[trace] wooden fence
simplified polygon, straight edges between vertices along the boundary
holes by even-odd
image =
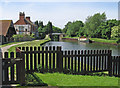
[[[62,52],[61,47],[54,47],[56,46],[50,47],[52,46],[48,47],[47,46],[45,47],[19,47],[19,49],[23,50],[22,53],[24,53],[25,59],[25,67],[27,72],[33,72],[39,70],[36,68],[40,67],[40,71],[43,72],[57,72],[55,71],[62,72],[68,72],[74,74],[88,74],[90,73],[108,71],[110,76],[114,75],[115,76],[119,76],[119,70],[116,71],[116,69],[118,69],[119,64],[118,59],[117,62],[118,64],[116,65],[116,61],[112,59],[112,51],[110,50],[83,50],[67,51],[63,51]],[[117,68],[115,68],[115,64],[117,67]],[[114,73],[116,72],[117,74]]]
[[[20,47],[15,50],[18,52],[14,53],[12,51],[9,55],[8,52],[5,52],[4,57],[2,60],[3,70],[3,84],[11,84],[16,83],[25,84],[25,72],[27,72],[29,73],[38,71],[43,72],[59,72],[75,74],[87,74],[91,73],[98,72],[108,71],[110,76],[116,76],[120,77],[120,56],[111,56],[112,51],[110,50],[84,50],[66,51],[62,51],[61,47],[54,47],[56,46],[50,47],[52,46],[48,47],[47,46],[45,47]]]
[[[18,52],[17,53],[11,52],[10,54],[7,52],[4,53],[4,58],[2,60],[2,70],[3,68],[2,73],[2,81],[3,79],[2,83],[3,85],[14,84],[18,84],[18,83],[22,85],[25,84],[25,73],[24,62],[22,54]]]
[[[111,71],[112,75],[120,77],[120,56],[112,56],[112,61],[111,65],[112,63],[112,67]]]

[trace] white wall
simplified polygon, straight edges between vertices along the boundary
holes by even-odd
[[[15,29],[16,30],[16,28],[19,32],[19,27],[23,26],[24,27],[23,31],[26,31],[27,28],[27,32],[23,32],[23,34],[30,34],[31,29],[31,25],[27,25],[29,24],[25,25],[14,25]],[[20,33],[16,31],[16,33],[18,34]]]

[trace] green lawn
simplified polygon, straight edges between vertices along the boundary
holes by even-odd
[[[20,43],[22,42],[10,42],[12,43],[8,43],[6,44],[0,45],[0,48],[3,47],[14,44]]]
[[[120,79],[116,77],[112,77],[104,76],[106,77],[102,76],[91,76],[85,75],[87,76],[79,75],[74,75],[59,73],[44,73],[46,74],[38,73],[34,73],[45,83],[46,83],[51,86],[118,86],[118,79]]]
[[[116,40],[110,40],[97,38],[90,38],[90,40],[97,42],[110,43],[116,43]]]
[[[25,42],[27,43],[17,45],[9,48],[8,51],[11,52],[15,52],[15,48],[18,47],[32,47],[30,46],[35,47],[36,46],[37,47],[41,45],[39,44],[46,42],[46,41],[50,41],[50,39],[46,40],[48,39],[44,40],[46,39],[42,40],[39,40],[35,41],[37,40],[29,41]]]

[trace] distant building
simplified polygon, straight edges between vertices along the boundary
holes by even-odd
[[[6,43],[10,41],[11,41],[11,36],[12,38],[13,34],[16,34],[15,27],[14,29],[13,21],[11,20],[0,20],[0,44]]]
[[[16,22],[14,24],[15,29],[17,34],[27,34],[31,35],[32,33],[35,34],[36,34],[37,30],[37,25],[34,24],[30,19],[30,17],[25,17],[25,13],[23,12],[24,13],[20,12],[19,15],[19,20]]]

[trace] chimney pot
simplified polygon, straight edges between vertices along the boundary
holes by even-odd
[[[26,19],[30,21],[30,17],[26,17]]]
[[[25,13],[23,12],[24,13],[20,12],[19,14],[19,18],[20,20],[25,18]]]

